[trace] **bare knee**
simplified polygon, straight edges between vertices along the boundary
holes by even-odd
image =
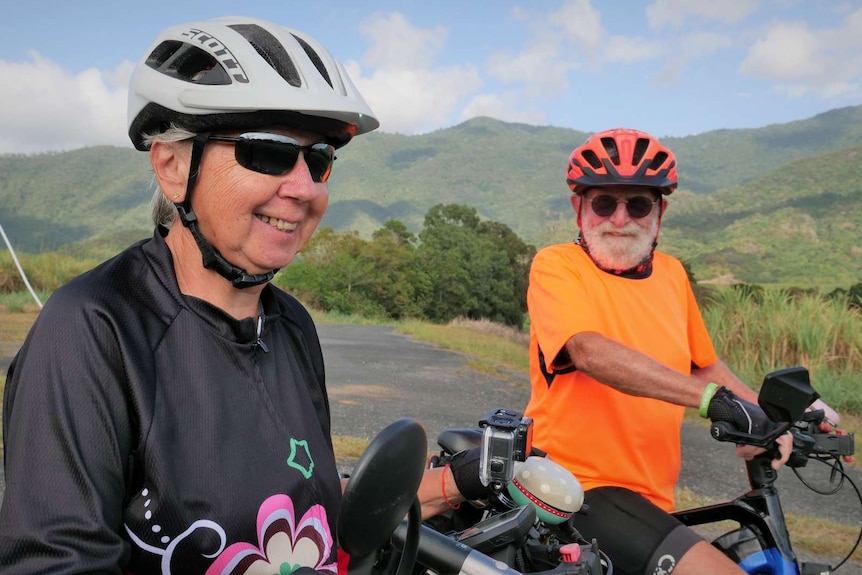
[[[707,542],[703,541],[695,544],[684,554],[672,571],[673,575],[744,575],[744,571],[720,551]],[[655,575],[663,575],[657,571]]]

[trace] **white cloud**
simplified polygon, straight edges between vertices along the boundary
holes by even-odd
[[[747,56],[740,66],[740,72],[748,75],[765,77],[781,81],[805,78],[817,73],[818,65],[818,42],[815,36],[804,23],[780,23],[772,28],[764,39],[757,41],[750,49]]]
[[[567,0],[556,12],[535,14],[520,8],[514,9],[512,13],[514,18],[523,22],[528,31],[525,42],[527,47],[521,51],[502,50],[493,54],[485,65],[487,74],[508,84],[521,84],[525,93],[532,94],[555,95],[566,91],[569,86],[567,76],[570,71],[580,68],[600,49],[605,33],[601,23],[601,14],[592,5],[590,0]]]
[[[401,13],[377,14],[360,25],[360,32],[374,43],[362,58],[363,65],[383,69],[423,69],[431,67],[435,56],[441,52],[445,46],[448,34],[446,28],[423,29],[413,26]]]
[[[554,25],[562,27],[565,33],[562,39],[581,46],[591,50],[598,48],[605,34],[601,21],[601,13],[593,7],[590,0],[567,0],[559,10],[550,15],[550,20]]]
[[[568,71],[575,67],[574,61],[567,61],[560,57],[559,46],[552,41],[536,42],[528,49],[514,54],[507,51],[497,52],[490,57],[486,65],[486,71],[488,75],[504,82],[522,84],[527,91],[545,91],[549,88],[559,92],[567,89],[568,83],[566,77]]]
[[[637,36],[612,35],[602,25],[602,14],[590,0],[565,0],[557,10],[543,13],[530,13],[523,9],[513,11],[514,17],[524,23],[529,32],[525,42],[526,48],[520,52],[502,51],[495,53],[486,63],[486,71],[489,76],[503,81],[513,87],[520,86],[521,100],[534,102],[556,98],[570,89],[569,75],[572,71],[606,73],[609,64],[629,65],[658,60],[669,52],[668,40]]]
[[[434,67],[435,59],[445,46],[447,32],[444,28],[426,29],[415,27],[400,14],[374,15],[362,25],[361,29],[372,45],[362,58],[362,62],[347,62],[345,66],[352,79],[377,115],[381,123],[381,130],[411,134],[420,133],[445,125],[463,102],[481,87],[482,81],[478,71],[472,66],[452,66]]]
[[[506,117],[508,106],[503,100],[502,96],[498,94],[480,94],[473,97],[469,103],[463,109],[461,115],[461,120],[467,120],[474,117],[485,116],[501,119]]]
[[[631,63],[647,61],[655,59],[662,55],[665,51],[665,47],[661,42],[639,37],[611,36],[608,40],[603,52],[603,60],[610,62],[621,63]]]
[[[506,93],[502,94],[481,94],[474,96],[468,104],[464,107],[459,119],[463,121],[480,116],[486,116],[509,122],[516,122],[539,125],[547,122],[547,115],[540,110],[536,110],[529,107],[524,107],[519,93]]]
[[[693,57],[698,57],[713,53],[726,48],[734,46],[734,39],[730,36],[725,34],[712,32],[697,32],[687,35],[683,40],[682,50]]]
[[[410,134],[422,133],[448,124],[451,115],[457,111],[461,103],[481,86],[481,80],[475,70],[469,67],[461,68],[455,67],[439,69],[412,70],[398,69],[393,70],[379,69],[366,76],[358,64],[352,61],[346,65],[349,74],[377,116],[383,131]]]
[[[755,11],[758,7],[760,0],[658,0],[646,8],[647,21],[651,29],[657,31],[666,27],[679,28],[689,19],[699,19],[703,21],[716,21],[728,24],[739,22]]]
[[[696,32],[685,36],[674,42],[669,43],[665,59],[660,69],[653,76],[653,81],[659,84],[674,84],[684,81],[686,72],[690,64],[695,60],[734,45],[734,39],[727,35],[709,32]]]
[[[804,22],[788,22],[776,24],[760,39],[753,44],[738,70],[740,74],[774,81],[778,90],[793,96],[815,93],[828,98],[859,94],[862,89],[862,8],[848,15],[838,28],[813,30]]]
[[[126,111],[127,85],[133,64],[126,61],[115,70],[106,72],[91,68],[72,76],[55,63],[34,52],[29,52],[30,61],[20,62],[0,61],[0,127],[0,153],[29,153],[48,150],[66,150],[91,145],[130,145],[126,131]]]

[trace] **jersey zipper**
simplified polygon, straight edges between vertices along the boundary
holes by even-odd
[[[256,345],[262,349],[264,353],[268,353],[269,351],[268,347],[261,338],[263,328],[264,324],[264,316],[262,303],[259,302],[259,310],[257,326],[257,334]]]

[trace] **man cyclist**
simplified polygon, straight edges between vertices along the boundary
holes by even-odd
[[[696,302],[684,268],[678,260],[655,249],[667,197],[677,188],[677,164],[673,153],[648,133],[627,129],[612,129],[594,135],[572,152],[566,173],[580,234],[575,242],[540,249],[532,264],[529,287],[531,398],[525,413],[534,420],[534,444],[574,474],[584,486],[589,513],[574,516],[573,525],[587,538],[596,538],[614,562],[615,572],[635,574],[741,573],[740,568],[668,513],[673,509],[673,491],[681,467],[680,429],[685,407],[698,407],[702,416],[732,423],[737,429],[757,433],[771,425],[756,403],[756,394],[717,357]],[[781,454],[773,465],[781,465],[789,457],[790,436],[779,438]],[[740,446],[738,455],[750,459],[758,450]]]

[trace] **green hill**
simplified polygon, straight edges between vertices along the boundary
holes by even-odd
[[[699,279],[728,274],[747,281],[776,282],[858,281],[862,276],[858,265],[862,234],[858,226],[862,176],[852,158],[862,144],[862,106],[833,110],[806,120],[745,130],[722,130],[663,141],[676,152],[680,165],[680,186],[663,230],[662,247],[690,261]],[[415,136],[380,133],[366,134],[340,151],[330,183],[330,208],[322,224],[340,230],[356,229],[366,237],[391,217],[403,221],[411,231],[417,231],[428,208],[439,203],[459,203],[474,207],[482,218],[503,222],[527,241],[538,246],[571,238],[576,233],[563,174],[570,151],[588,136],[585,132],[549,126],[535,126],[477,118],[450,128]],[[148,212],[151,177],[147,155],[128,148],[94,147],[65,152],[30,155],[0,155],[0,221],[19,251],[32,252],[56,250],[105,257],[151,231]]]
[[[668,209],[661,245],[690,262],[700,278],[730,275],[750,283],[788,283],[801,286],[824,286],[847,285],[862,281],[862,145],[797,160],[769,174],[742,185],[721,190],[709,196],[689,197]]]
[[[147,155],[126,148],[99,146],[61,153],[47,153],[32,155],[0,155],[0,222],[18,250],[29,252],[53,251],[64,245],[87,239],[94,235],[111,234],[132,227],[152,233],[147,216],[147,206],[150,196],[148,185],[152,177]]]
[[[755,129],[719,130],[684,138],[663,138],[663,142],[675,152],[681,167],[681,186],[697,193],[708,193],[752,180],[796,159],[853,146],[862,143],[862,106],[854,106],[825,112],[809,119]]]
[[[483,217],[507,223],[522,237],[540,244],[553,236],[543,229],[570,212],[564,172],[570,151],[587,137],[587,133],[566,129],[499,122],[488,118],[477,118],[459,125],[421,136],[404,136],[379,133],[361,137],[341,152],[333,177],[331,205],[348,200],[368,200],[374,204],[353,204],[328,214],[323,223],[339,229],[359,229],[363,234],[371,231],[358,224],[370,221],[378,228],[383,222],[378,213],[396,217],[412,208],[413,217],[401,217],[413,229],[417,229],[426,210],[437,202],[464,202],[476,208]],[[679,161],[681,188],[705,195],[718,189],[738,185],[764,175],[793,160],[862,143],[862,106],[834,110],[802,121],[747,130],[723,130],[682,138],[663,139],[676,152]]]

